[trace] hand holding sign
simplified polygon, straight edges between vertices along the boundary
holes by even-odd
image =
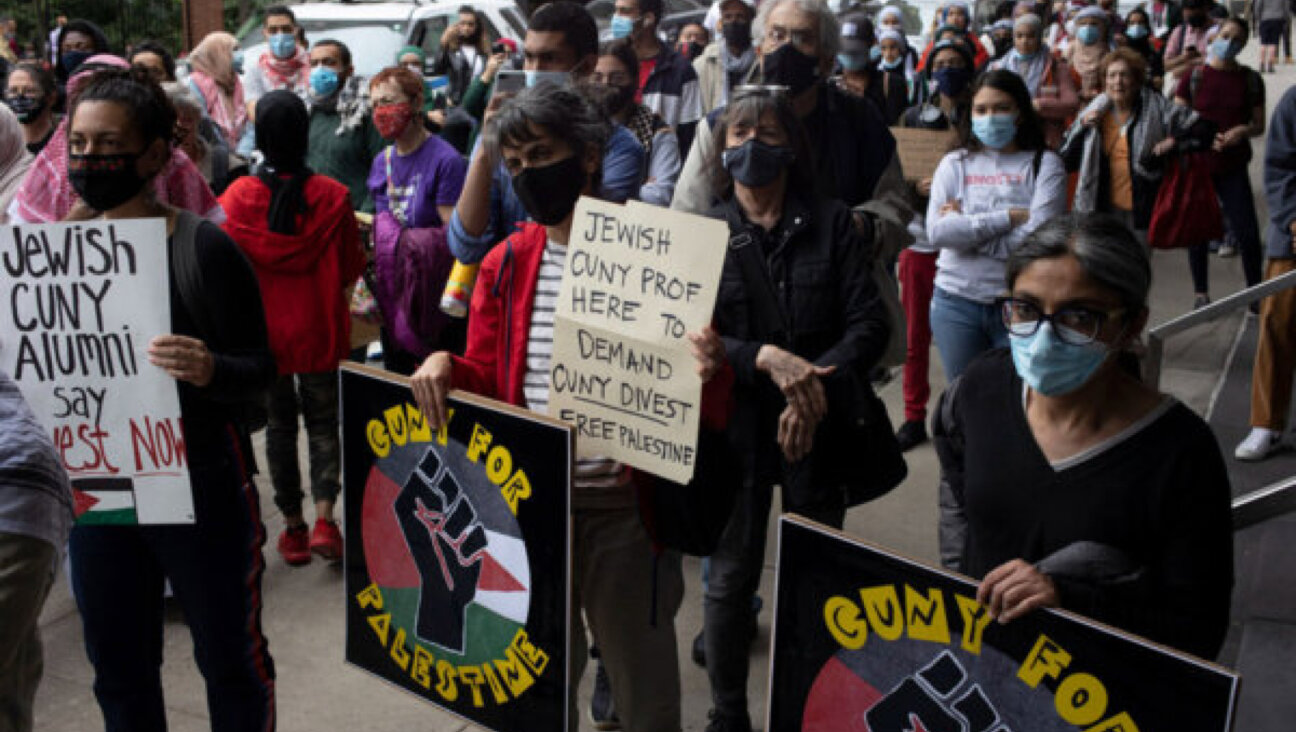
[[[211,381],[214,374],[214,358],[204,342],[198,339],[186,336],[168,334],[159,336],[150,341],[148,348],[148,356],[150,363],[162,369],[177,380],[189,382],[199,387],[206,387]]]

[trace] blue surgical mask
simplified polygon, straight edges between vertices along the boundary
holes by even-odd
[[[998,150],[1010,144],[1016,136],[1017,126],[1016,114],[989,114],[991,115],[973,116],[972,121],[972,132],[987,148]]]
[[[1030,54],[1024,54],[1015,49],[1012,52],[1019,60],[1028,62],[1032,61],[1039,56],[1040,51],[1038,49]]]
[[[550,82],[561,86],[567,84],[571,78],[570,72],[543,71],[533,71],[529,70],[524,72],[526,81],[526,86],[530,88],[535,86],[542,82]]]
[[[968,68],[946,68],[933,72],[932,77],[940,94],[951,98],[959,96],[965,90],[972,79],[972,72]]]
[[[340,78],[336,71],[327,67],[319,66],[311,70],[309,79],[312,93],[317,98],[327,97],[336,92],[339,86]]]
[[[843,52],[837,55],[837,59],[843,70],[850,72],[855,72],[862,71],[868,67],[870,61],[864,54],[851,54]]]
[[[1018,374],[1031,389],[1046,396],[1061,396],[1075,391],[1089,381],[1108,356],[1109,348],[1098,340],[1081,346],[1062,341],[1054,331],[1052,322],[1043,322],[1032,336],[1010,336],[1009,340],[1014,364]]]
[[[890,71],[899,68],[903,61],[903,55],[891,61],[881,60],[879,63],[880,68]]]
[[[1235,44],[1232,40],[1220,38],[1211,42],[1208,47],[1208,54],[1221,60],[1228,61],[1236,57],[1240,49],[1240,44]]]
[[[881,51],[880,47],[875,45],[871,47],[869,53],[869,57],[871,61],[878,61],[881,57]]]
[[[231,66],[234,73],[241,75],[244,70],[244,53],[241,49],[233,52]]]
[[[635,23],[634,19],[618,15],[615,15],[611,17],[610,26],[611,34],[614,39],[619,39],[627,37],[632,33]]]
[[[1078,28],[1076,36],[1083,45],[1092,45],[1098,42],[1100,33],[1098,27],[1094,25],[1083,25]]]
[[[268,40],[268,45],[271,52],[275,57],[281,60],[286,60],[292,58],[296,53],[296,40],[293,34],[287,33],[278,33],[270,36]]]
[[[1149,30],[1146,25],[1138,24],[1126,26],[1125,35],[1129,38],[1137,40],[1145,38],[1149,35]]]
[[[70,75],[89,58],[94,55],[92,52],[78,51],[71,51],[62,53],[61,58],[63,67]]]

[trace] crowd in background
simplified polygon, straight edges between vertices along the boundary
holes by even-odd
[[[716,0],[706,20],[663,34],[664,0],[616,0],[607,41],[583,5],[557,0],[533,10],[524,39],[489,38],[481,15],[464,5],[435,46],[392,48],[389,68],[362,79],[344,42],[306,38],[290,7],[267,7],[260,31],[267,50],[253,59],[232,34],[210,33],[183,56],[145,38],[119,49],[90,21],[60,18],[47,52],[0,42],[5,105],[0,107],[0,223],[165,217],[172,264],[172,333],[150,343],[149,360],[177,379],[198,506],[194,527],[73,526],[66,476],[12,381],[0,379],[0,560],[23,571],[1,594],[0,649],[0,729],[29,729],[40,651],[34,623],[65,544],[99,700],[109,730],[162,730],[161,613],[164,580],[186,612],[216,730],[273,728],[275,670],[260,624],[265,527],[258,513],[250,432],[265,427],[265,467],[285,524],[275,549],[289,565],[341,558],[337,367],[343,359],[369,360],[406,377],[435,427],[451,387],[546,412],[555,310],[577,198],[661,205],[725,221],[730,237],[713,324],[688,335],[703,383],[702,445],[723,443],[743,486],[706,562],[704,626],[692,645],[712,684],[711,732],[748,731],[748,666],[771,503],[840,529],[847,510],[866,499],[851,492],[859,449],[908,451],[934,437],[941,462],[941,558],[981,582],[979,600],[1005,621],[1041,606],[1062,606],[1211,659],[1224,639],[1232,577],[1227,478],[1214,436],[1185,406],[1141,383],[1138,364],[1159,221],[1173,179],[1190,169],[1218,204],[1219,238],[1188,246],[1195,308],[1210,304],[1209,257],[1240,254],[1247,285],[1290,271],[1296,226],[1296,99],[1289,93],[1276,112],[1265,163],[1270,221],[1258,221],[1248,169],[1253,139],[1266,133],[1264,75],[1291,58],[1286,0],[1256,0],[1246,19],[1209,0],[1149,1],[1121,16],[1114,0],[1002,1],[986,16],[963,0],[943,3],[927,28],[908,28],[901,6],[831,12],[822,0]],[[576,679],[597,646],[592,719],[598,729],[680,730],[680,689],[674,618],[684,595],[680,553],[659,541],[639,498],[655,479],[605,457],[581,457],[573,482]],[[1251,433],[1234,454],[1260,460],[1280,445],[1296,357],[1296,297],[1264,301]],[[932,171],[905,171],[893,128],[929,131],[947,152]],[[903,375],[904,411],[896,430],[873,390],[896,367]],[[934,345],[950,387],[934,405],[928,373]],[[307,430],[311,517],[298,458],[299,423]],[[1237,62],[1255,30],[1260,42],[1259,70]],[[178,259],[201,269],[197,290],[176,279]],[[884,438],[860,448],[860,425],[884,425]]]

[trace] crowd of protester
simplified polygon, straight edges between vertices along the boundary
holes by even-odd
[[[905,406],[894,439],[903,452],[934,438],[941,465],[940,552],[943,563],[980,581],[979,600],[1005,622],[1037,607],[1064,607],[1211,659],[1227,629],[1232,570],[1228,480],[1218,445],[1200,417],[1138,378],[1152,272],[1149,233],[1172,166],[1199,165],[1218,199],[1224,237],[1188,247],[1195,308],[1209,304],[1209,257],[1240,254],[1247,286],[1296,269],[1296,91],[1278,104],[1264,157],[1269,220],[1258,221],[1248,171],[1253,139],[1265,133],[1265,86],[1291,24],[1285,1],[1257,0],[1248,20],[1206,0],[1150,1],[1121,16],[1112,0],[1002,1],[984,18],[965,0],[945,1],[927,29],[911,27],[901,6],[832,12],[822,0],[716,0],[709,17],[664,40],[664,0],[616,0],[605,43],[592,14],[572,0],[556,0],[533,9],[524,39],[491,38],[479,13],[464,5],[435,46],[391,49],[391,65],[370,79],[357,75],[349,47],[329,37],[307,42],[290,7],[263,11],[264,54],[247,61],[235,36],[212,32],[181,56],[146,38],[117,49],[93,22],[60,17],[45,54],[7,49],[0,121],[0,222],[16,224],[149,217],[166,219],[172,271],[172,332],[149,344],[148,359],[177,380],[198,510],[192,527],[73,526],[69,489],[54,449],[6,375],[0,380],[0,729],[29,730],[41,659],[36,620],[65,545],[102,713],[109,730],[162,730],[162,585],[167,581],[186,615],[215,730],[273,729],[275,670],[261,626],[265,525],[258,512],[250,431],[264,423],[268,477],[285,524],[275,548],[288,565],[341,557],[337,367],[346,358],[370,359],[405,377],[434,427],[444,422],[447,391],[458,388],[546,413],[554,318],[576,200],[637,201],[724,220],[730,235],[713,324],[688,335],[704,386],[702,429],[732,444],[743,488],[704,573],[704,623],[692,655],[707,668],[713,705],[708,732],[750,731],[747,672],[774,489],[782,508],[839,528],[855,500],[841,485],[858,448],[824,425],[853,420],[878,381],[900,366]],[[597,657],[591,717],[597,729],[676,732],[682,727],[675,619],[684,595],[680,552],[659,545],[641,519],[637,488],[647,478],[610,458],[580,458],[572,489],[574,551],[573,680]],[[1281,446],[1296,359],[1296,297],[1288,292],[1264,301],[1253,387],[1253,430],[1234,455],[1259,460]],[[932,133],[946,152],[933,170],[906,171],[892,127]],[[308,521],[298,449],[299,418],[307,432],[313,523]],[[466,315],[442,304],[458,277],[472,293]],[[1253,21],[1260,37],[1260,70],[1239,64]],[[202,267],[200,291],[177,284],[177,258]],[[949,387],[933,405],[929,373],[934,345]],[[378,324],[376,342],[353,348],[353,321]]]

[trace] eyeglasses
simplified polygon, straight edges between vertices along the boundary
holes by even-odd
[[[803,29],[789,29],[779,26],[770,26],[765,33],[766,39],[776,45],[781,45],[790,41],[796,47],[803,50],[813,51],[817,49],[817,37],[815,31]]]
[[[1030,337],[1037,333],[1043,322],[1049,322],[1060,341],[1074,345],[1085,345],[1095,341],[1107,321],[1123,313],[1123,309],[1108,311],[1077,305],[1065,306],[1048,315],[1036,304],[1022,299],[1007,297],[996,300],[1000,308],[1003,322],[1010,335],[1016,337]]]
[[[43,97],[42,91],[36,90],[9,90],[4,94],[4,98],[10,100],[25,99],[35,101],[40,101]]]
[[[777,98],[786,96],[789,91],[789,87],[785,85],[775,85],[748,84],[735,87],[731,93],[731,97],[732,101],[737,101],[748,98],[757,98],[770,97]]]

